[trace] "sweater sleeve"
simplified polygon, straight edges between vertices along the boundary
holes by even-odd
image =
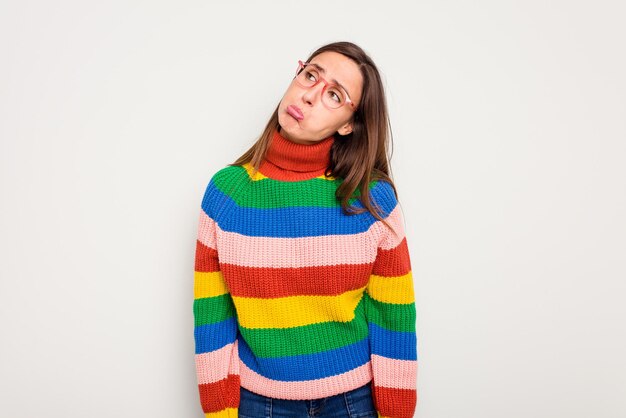
[[[373,374],[373,393],[374,401],[379,417],[413,418],[417,400],[417,357],[416,314],[413,283],[409,253],[403,223],[403,217],[394,192],[387,182],[378,187],[378,194],[388,215],[385,219],[396,232],[396,234],[379,221],[379,225],[382,229],[376,257],[365,295],[366,307],[371,353],[371,362]]]
[[[195,349],[195,361],[201,405],[206,418],[223,417],[238,417],[238,412],[240,388],[238,351],[237,346],[237,325],[234,305],[219,265],[216,238],[217,223],[211,215],[212,198],[215,187],[210,182],[203,199],[199,216],[195,258],[194,279],[194,301],[193,305]]]

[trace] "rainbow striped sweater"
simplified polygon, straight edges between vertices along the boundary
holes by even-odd
[[[342,180],[324,175],[334,137],[309,145],[293,143],[275,131],[265,159],[254,176],[250,164],[224,167],[212,176],[202,199],[196,247],[194,281],[195,357],[201,404],[206,417],[234,417],[238,415],[240,386],[264,396],[285,399],[317,399],[349,391],[373,381],[373,398],[379,417],[413,417],[416,403],[417,354],[413,282],[402,214],[391,185],[383,180],[370,183],[370,195],[396,234],[367,212],[356,215],[344,214],[334,192]],[[354,206],[363,207],[355,196],[351,201]]]

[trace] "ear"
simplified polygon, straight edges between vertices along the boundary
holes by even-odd
[[[345,124],[338,129],[337,131],[340,135],[344,136],[349,134],[352,133],[353,127],[353,123],[351,119],[350,121]]]

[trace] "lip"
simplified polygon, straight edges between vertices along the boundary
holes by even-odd
[[[298,107],[294,105],[289,105],[286,110],[288,114],[289,114],[297,120],[300,121],[304,119],[304,116],[302,110]]]

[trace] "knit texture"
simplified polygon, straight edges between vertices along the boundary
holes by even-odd
[[[374,402],[380,417],[412,417],[416,406],[417,350],[416,346],[414,288],[402,214],[391,185],[383,180],[370,182],[370,195],[395,233],[367,212],[356,215],[345,215],[334,194],[342,179],[324,176],[334,136],[312,145],[296,144],[274,131],[269,151],[255,176],[249,164],[225,167],[213,175],[202,198],[196,247],[194,284],[195,356],[201,403],[207,417],[237,417],[240,385],[253,392],[269,397],[287,399],[317,399],[349,391],[373,381]],[[363,207],[356,194],[350,201],[355,207]]]

